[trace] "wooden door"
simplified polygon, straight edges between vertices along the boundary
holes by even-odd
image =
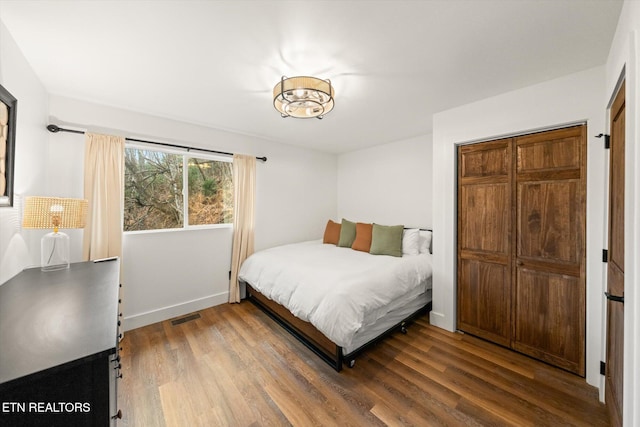
[[[624,306],[623,298],[624,294],[624,211],[625,175],[625,84],[623,83],[614,101],[611,112],[609,207],[609,240],[607,278],[607,351],[605,382],[605,401],[609,411],[612,425],[617,426],[622,425],[623,391]]]
[[[458,262],[457,321],[459,329],[506,346],[510,346],[511,304],[512,198],[512,149],[510,138],[491,142],[462,146],[458,150]]]
[[[516,161],[515,179],[516,183],[516,239],[514,265],[513,315],[514,319],[512,348],[580,375],[585,376],[585,311],[586,297],[585,264],[586,162],[586,125],[517,137],[515,141]]]

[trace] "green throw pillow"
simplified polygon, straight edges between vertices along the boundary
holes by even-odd
[[[373,224],[371,245],[369,253],[376,255],[388,255],[398,257],[402,257],[402,241],[404,225],[390,226],[386,226],[375,224]]]
[[[340,235],[338,243],[338,247],[351,247],[355,239],[356,233],[356,223],[346,220],[343,217],[341,224]]]

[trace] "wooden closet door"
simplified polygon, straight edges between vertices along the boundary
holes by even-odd
[[[515,138],[516,162],[516,251],[514,260],[515,282],[513,300],[514,314],[513,348],[521,352],[584,376],[585,372],[585,234],[586,190],[586,126],[579,126]]]
[[[510,346],[511,334],[511,258],[512,244],[511,240],[512,218],[512,158],[511,139],[489,142],[458,147],[458,256],[457,325],[459,329],[506,346]]]

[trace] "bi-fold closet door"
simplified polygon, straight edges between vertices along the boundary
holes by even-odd
[[[458,147],[458,198],[457,327],[461,330],[529,355],[580,375],[585,376],[585,317],[586,295],[585,267],[586,181],[586,125],[582,125],[516,137],[467,145]]]

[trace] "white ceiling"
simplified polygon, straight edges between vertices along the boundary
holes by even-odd
[[[382,1],[0,1],[0,17],[49,93],[237,132],[324,151],[338,153],[431,133],[433,113],[466,103],[603,64],[607,56],[622,4],[620,0],[460,0]],[[271,91],[281,76],[310,75],[331,80],[336,90],[336,108],[322,120],[282,118],[272,105]]]

